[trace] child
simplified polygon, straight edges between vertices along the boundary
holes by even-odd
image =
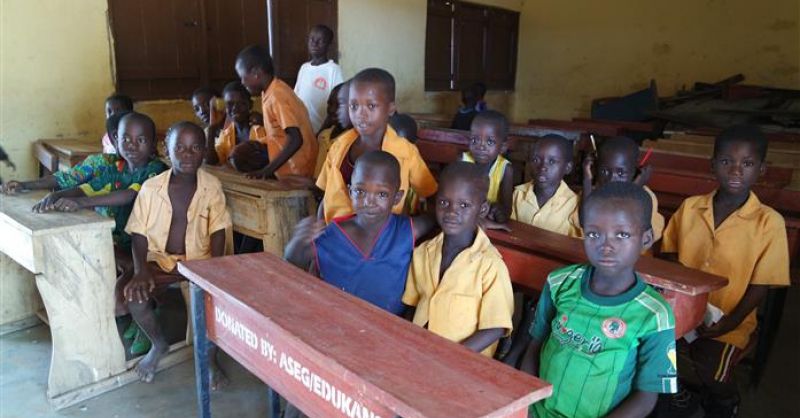
[[[580,221],[585,233],[584,248],[590,264],[564,267],[550,273],[536,309],[535,320],[529,331],[532,341],[523,359],[522,369],[553,384],[552,397],[531,406],[536,417],[645,417],[653,410],[659,393],[674,393],[677,386],[676,379],[674,317],[670,307],[657,291],[646,284],[633,269],[641,253],[653,244],[653,236],[650,224],[651,200],[640,186],[627,182],[613,182],[600,187],[584,200],[580,213]]]
[[[455,162],[446,167],[440,175],[441,184],[436,197],[436,217],[443,233],[417,247],[414,251],[405,291],[402,298],[403,303],[416,307],[412,321],[439,335],[489,357],[493,356],[499,339],[511,333],[514,304],[509,273],[500,255],[478,225],[479,219],[487,214],[489,207],[486,196],[488,188],[487,177],[475,165],[463,162]]]
[[[303,64],[299,71],[294,89],[295,93],[306,106],[310,119],[313,132],[317,132],[321,129],[325,116],[326,104],[331,94],[333,87],[343,82],[342,72],[340,66],[328,57],[329,48],[334,38],[334,33],[330,28],[324,25],[316,25],[309,32],[307,46],[311,61]]]
[[[263,126],[251,124],[252,102],[250,92],[238,81],[234,81],[224,85],[223,94],[227,117],[230,123],[223,128],[223,120],[215,118],[214,123],[209,126],[209,134],[216,138],[214,149],[207,149],[206,162],[210,164],[225,164],[231,162],[237,170],[250,172],[265,167],[268,161],[266,146],[258,146],[251,150],[249,144],[242,147],[242,145],[252,141],[257,142],[266,140],[267,133]],[[256,154],[258,162],[254,164],[244,165],[247,155]],[[243,158],[238,158],[234,161],[229,160],[234,154],[241,154]],[[234,153],[235,148],[240,152]]]
[[[478,113],[488,110],[488,106],[485,100],[485,95],[487,90],[487,86],[482,82],[475,82],[472,87],[475,93],[477,99],[476,102],[475,109]]]
[[[725,316],[711,326],[701,325],[698,330],[699,338],[690,344],[679,344],[680,377],[685,383],[707,395],[703,405],[707,416],[735,416],[739,402],[738,388],[732,378],[733,370],[757,326],[756,309],[765,297],[770,286],[789,286],[789,263],[787,237],[783,218],[773,209],[761,203],[751,189],[766,168],[767,139],[756,126],[734,126],[723,131],[715,140],[712,162],[712,171],[719,184],[715,192],[686,199],[672,217],[665,231],[661,247],[662,253],[677,254],[677,259],[684,265],[728,278],[730,284],[709,294],[709,303],[722,310]]]
[[[192,94],[191,101],[193,110],[197,119],[201,122],[203,127],[206,128],[210,125],[212,110],[216,111],[212,105],[212,99],[221,97],[218,91],[208,86],[197,88]]]
[[[317,136],[317,140],[319,149],[315,170],[315,178],[319,175],[327,155],[329,149],[333,141],[342,133],[347,129],[343,126],[338,116],[340,107],[347,105],[339,103],[339,93],[348,83],[340,83],[333,88],[328,98],[327,105],[327,115]]]
[[[317,141],[312,129],[306,108],[288,85],[275,77],[272,59],[266,47],[255,45],[244,48],[237,56],[235,67],[243,85],[253,94],[261,94],[264,126],[266,130],[266,143],[268,150],[269,164],[262,169],[249,173],[248,177],[267,178],[275,176],[294,175],[313,177],[318,151]]]
[[[205,154],[205,138],[201,128],[190,122],[179,122],[169,129],[166,140],[172,169],[149,180],[142,187],[125,230],[132,236],[133,248],[134,275],[123,289],[128,308],[134,320],[152,342],[151,350],[136,366],[137,372],[143,382],[152,382],[159,361],[167,352],[169,348],[150,302],[156,291],[184,279],[176,271],[177,261],[209,258],[225,255],[226,228],[231,228],[231,219],[225,205],[225,199],[220,182],[213,176],[200,168]],[[223,383],[224,376],[216,363],[216,356],[212,352],[212,389]]]
[[[462,89],[462,95],[461,99],[462,105],[458,110],[451,124],[451,129],[464,130],[470,130],[472,121],[478,113],[476,109],[477,99],[475,90],[472,86]]]
[[[584,175],[583,184],[583,195],[584,199],[591,193],[594,187],[598,187],[611,182],[632,182],[643,187],[652,200],[652,209],[651,224],[653,229],[654,241],[660,241],[665,223],[664,218],[658,211],[658,203],[655,195],[645,184],[649,175],[650,166],[646,166],[639,170],[638,164],[639,148],[635,141],[626,137],[619,136],[610,138],[604,141],[597,152],[597,178],[596,185],[591,185],[595,176],[593,172],[594,159],[590,157],[585,159],[583,166]],[[578,223],[573,215],[573,221],[577,228]]]
[[[389,124],[395,131],[397,135],[406,139],[413,144],[418,140],[417,135],[418,127],[416,122],[409,114],[396,113],[390,117]]]
[[[105,102],[105,109],[106,121],[114,114],[133,112],[133,102],[130,97],[122,94],[115,94],[108,97]],[[102,148],[102,152],[105,154],[114,154],[117,152],[115,146],[115,139],[110,137],[107,132],[101,140]]]
[[[360,72],[350,81],[349,104],[349,116],[354,128],[340,135],[332,145],[315,185],[325,192],[318,214],[328,222],[335,218],[353,213],[347,189],[350,184],[354,162],[367,151],[383,150],[393,155],[400,163],[401,174],[400,179],[401,183],[400,190],[404,192],[403,200],[393,207],[393,213],[402,213],[406,191],[412,186],[421,197],[428,197],[435,193],[437,187],[436,182],[415,146],[399,136],[388,124],[389,116],[395,112],[395,86],[394,79],[386,70],[371,68]]]
[[[518,186],[514,189],[511,219],[564,235],[576,236],[578,232],[570,221],[570,216],[576,211],[579,198],[567,185],[563,180],[564,176],[570,173],[573,167],[573,146],[570,141],[558,135],[546,135],[536,142],[531,151],[528,169],[531,181]]]
[[[479,114],[472,120],[469,147],[469,152],[463,153],[462,160],[468,162],[476,164],[489,179],[489,186],[487,198],[490,205],[490,209],[487,215],[489,219],[498,222],[506,222],[512,210],[513,180],[513,170],[509,161],[501,155],[507,151],[508,121],[501,113],[494,111],[487,111]]]

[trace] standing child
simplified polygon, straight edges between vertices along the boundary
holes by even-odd
[[[580,221],[585,233],[584,248],[590,264],[568,266],[550,273],[536,308],[535,320],[529,331],[532,341],[523,359],[522,369],[553,384],[552,397],[532,405],[531,410],[538,417],[645,417],[651,412],[660,393],[674,393],[677,387],[676,376],[674,318],[671,308],[656,290],[647,285],[633,269],[641,253],[653,244],[653,236],[650,224],[651,200],[641,187],[627,182],[613,182],[600,187],[585,199],[580,210]]]
[[[304,63],[300,68],[295,86],[294,91],[307,108],[313,131],[317,132],[321,129],[326,113],[326,104],[331,94],[333,87],[343,82],[341,67],[329,57],[329,49],[334,37],[333,31],[325,25],[316,25],[309,32],[307,43],[308,51],[311,61]]]
[[[252,102],[250,93],[238,80],[227,83],[223,90],[223,95],[227,117],[230,123],[223,128],[224,119],[220,118],[212,118],[212,123],[209,127],[209,134],[216,138],[214,148],[206,150],[206,162],[210,164],[225,164],[230,163],[239,171],[250,172],[263,168],[268,163],[267,147],[260,142],[266,141],[266,131],[263,126],[253,124],[251,116]]]
[[[132,112],[133,110],[133,101],[129,96],[121,94],[114,94],[105,99],[105,109],[106,121],[112,116],[116,114]],[[115,139],[110,137],[107,132],[106,133],[101,140],[102,148],[102,153],[107,154],[115,154],[117,151],[115,145]]]
[[[318,148],[316,139],[309,120],[308,113],[302,102],[287,84],[275,77],[272,59],[267,48],[259,45],[245,47],[237,56],[235,67],[243,85],[253,94],[261,94],[263,125],[266,130],[266,142],[268,149],[269,164],[262,169],[249,173],[250,177],[265,178],[287,175],[297,175],[311,178],[314,173]]]
[[[205,259],[224,255],[227,228],[231,228],[231,219],[225,205],[225,199],[220,182],[212,175],[200,168],[206,151],[204,133],[200,127],[189,122],[179,122],[169,129],[166,140],[172,168],[144,183],[125,231],[132,235],[134,275],[124,288],[125,300],[134,320],[152,342],[152,347],[145,357],[137,364],[136,369],[142,381],[152,383],[159,360],[168,352],[169,347],[150,302],[154,294],[169,285],[185,279],[176,271],[177,262],[185,260]],[[224,376],[218,367],[215,352],[210,355],[212,362],[212,388],[216,388],[224,382]]]
[[[757,326],[756,310],[772,286],[785,286],[789,284],[789,263],[787,237],[784,220],[775,210],[761,203],[751,189],[766,167],[767,140],[762,132],[755,126],[734,126],[722,132],[715,140],[712,162],[712,171],[719,184],[715,192],[686,199],[672,217],[664,233],[661,252],[673,255],[684,265],[728,278],[728,286],[710,293],[708,302],[724,312],[721,320],[710,326],[701,325],[698,331],[699,338],[690,344],[679,344],[680,377],[688,386],[704,395],[703,406],[707,417],[730,417],[736,415],[739,402],[739,393],[733,377],[733,371]]]
[[[474,165],[463,162],[455,162],[446,167],[440,175],[441,184],[436,197],[436,217],[442,231],[438,236],[421,244],[414,251],[405,291],[402,300],[405,304],[416,307],[413,318],[414,323],[452,341],[457,342],[474,351],[490,357],[494,355],[498,340],[511,333],[514,304],[509,273],[500,255],[477,223],[490,210],[486,197],[488,182],[485,174]]]
[[[559,135],[546,135],[537,141],[531,151],[528,169],[532,181],[519,185],[514,189],[511,219],[564,235],[576,236],[578,232],[570,220],[570,216],[576,211],[579,199],[576,195],[563,180],[564,176],[570,173],[573,167],[573,147],[570,141]]]
[[[393,155],[400,162],[400,189],[404,194],[403,199],[393,207],[393,213],[403,213],[403,203],[409,187],[413,187],[420,196],[427,197],[435,193],[437,187],[436,182],[415,146],[397,134],[388,124],[389,118],[395,111],[395,83],[392,75],[382,69],[370,68],[360,72],[350,81],[349,104],[349,116],[354,128],[345,132],[333,143],[315,185],[325,192],[319,213],[328,223],[334,218],[354,213],[348,193],[355,161],[367,151],[383,150]]]
[[[486,111],[479,114],[473,119],[470,130],[469,152],[463,153],[462,160],[468,162],[476,164],[489,179],[489,187],[487,197],[490,207],[487,217],[495,222],[506,222],[512,210],[513,180],[513,170],[509,161],[502,155],[507,149],[508,122],[504,115],[495,111]]]

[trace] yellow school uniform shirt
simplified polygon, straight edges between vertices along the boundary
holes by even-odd
[[[168,170],[144,182],[136,199],[125,231],[129,234],[138,234],[147,238],[148,242],[147,260],[156,262],[163,271],[170,272],[174,270],[177,260],[185,258],[165,252],[171,223],[172,209],[168,187],[172,170]],[[186,260],[211,258],[211,236],[214,232],[232,227],[231,218],[226,206],[221,184],[218,179],[201,168],[197,173],[197,187],[189,206],[187,214],[187,227],[185,237]]]
[[[500,188],[506,168],[510,162],[501,155],[498,156],[489,171],[489,188],[487,194],[487,201],[491,204],[497,204]],[[462,161],[473,163],[476,163],[470,152],[465,152],[462,156]]]
[[[334,218],[347,215],[353,213],[348,189],[341,174],[340,168],[352,145],[357,139],[359,135],[355,129],[351,129],[338,136],[331,146],[316,183],[317,187],[325,191],[323,199],[325,221],[329,222]],[[400,188],[404,193],[403,197],[398,204],[393,207],[392,212],[398,214],[403,213],[409,187],[413,187],[419,196],[426,197],[433,195],[437,190],[437,183],[420,154],[416,146],[402,137],[398,136],[393,128],[387,125],[381,148],[382,150],[391,154],[398,160],[400,166],[401,182]]]
[[[330,138],[334,128],[335,127],[329,127],[319,132],[317,137],[318,147],[318,154],[315,169],[314,176],[318,177],[327,156],[330,147],[334,138]]]
[[[708,194],[687,198],[672,217],[664,233],[660,251],[667,253],[677,253],[679,260],[683,265],[727,278],[730,284],[709,294],[709,302],[728,314],[739,304],[749,285],[763,285],[782,286],[789,285],[789,269],[788,246],[784,218],[772,208],[762,204],[752,191],[744,205],[730,215],[715,230],[713,210],[713,197],[716,191]],[[749,339],[757,324],[755,309],[742,322],[736,329],[715,339],[743,349],[747,346]]]
[[[514,189],[511,219],[564,235],[574,236],[578,234],[574,225],[570,220],[570,216],[575,212],[579,201],[578,196],[570,189],[566,183],[562,180],[554,195],[540,208],[535,194],[533,181],[519,185]]]
[[[215,147],[220,163],[226,164],[236,144],[236,130],[234,122],[229,124],[221,130],[218,136],[215,140]],[[252,125],[249,134],[249,140],[261,142],[266,144],[267,133],[263,126],[257,125]]]
[[[643,186],[644,191],[650,196],[652,204],[651,223],[653,231],[653,238],[655,242],[661,239],[664,230],[665,220],[663,216],[658,211],[658,201],[656,195],[647,186]],[[581,202],[579,201],[575,210],[570,218],[575,231],[574,237],[583,238],[583,232],[579,220],[579,209]],[[645,254],[649,254],[649,251],[646,251]]]
[[[455,257],[440,281],[439,279],[444,235],[441,233],[436,237],[419,245],[414,251],[402,303],[416,307],[413,322],[441,336],[455,342],[460,342],[479,330],[504,327],[508,336],[511,332],[514,307],[513,294],[509,273],[499,253],[479,227],[474,243]],[[483,350],[482,354],[492,358],[497,347],[496,343]]]
[[[310,178],[313,176],[318,152],[318,146],[316,138],[312,130],[308,112],[304,104],[296,95],[291,87],[281,80],[274,78],[262,95],[262,108],[267,147],[270,161],[274,161],[287,144],[285,129],[291,127],[296,127],[300,131],[302,143],[299,149],[280,167],[275,172],[276,176],[287,175],[297,175]]]

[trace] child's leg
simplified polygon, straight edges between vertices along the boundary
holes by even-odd
[[[128,314],[127,305],[123,293],[124,288],[133,275],[133,265],[132,256],[130,250],[123,249],[116,245],[114,245],[115,264],[117,275],[117,279],[115,287],[115,316],[120,316]]]
[[[738,389],[733,378],[733,370],[741,355],[741,350],[735,346],[710,339],[701,338],[688,345],[683,352],[688,358],[684,355],[679,356],[679,363],[678,368],[680,376],[689,384],[697,385],[708,397],[702,402],[707,417],[729,417],[736,416],[740,399]]]

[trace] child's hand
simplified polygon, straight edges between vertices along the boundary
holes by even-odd
[[[255,179],[274,179],[275,177],[273,172],[265,167],[265,168],[247,173],[244,175],[248,178]]]
[[[652,173],[652,165],[644,165],[640,170],[639,174],[634,178],[633,183],[639,186],[643,186],[648,183]]]
[[[78,198],[59,198],[54,204],[54,209],[58,211],[65,212],[74,212],[83,208]]]
[[[250,117],[250,124],[253,125],[257,125],[262,126],[264,125],[263,118],[262,114],[255,112],[251,112]]]
[[[478,226],[485,230],[503,230],[509,232],[512,230],[505,224],[497,222],[487,218],[478,218]]]
[[[0,185],[0,194],[8,195],[12,195],[18,192],[22,192],[28,190],[24,186],[24,182],[21,182],[12,180],[4,184]]]
[[[295,227],[294,233],[299,242],[310,244],[314,240],[325,230],[326,226],[324,220],[318,219],[315,217],[310,216],[301,220]]]
[[[217,97],[212,97],[209,102],[209,126],[214,127],[220,128],[224,123],[226,118],[224,110],[220,110],[218,107],[218,102],[223,99]]]
[[[38,202],[32,207],[32,211],[38,213],[42,213],[54,210],[55,208],[55,204],[61,197],[60,192],[51,192],[46,195],[43,199]]]
[[[155,281],[147,267],[145,267],[130,280],[123,290],[124,297],[129,302],[135,301],[139,303],[143,303],[148,301],[151,293],[155,288]]]
[[[696,329],[698,336],[702,338],[715,338],[731,332],[736,328],[738,324],[734,323],[729,316],[724,316],[718,321],[709,327],[702,324]]]
[[[508,217],[506,214],[505,208],[500,204],[492,204],[488,213],[487,218],[492,221],[500,223],[505,223],[508,221]]]

